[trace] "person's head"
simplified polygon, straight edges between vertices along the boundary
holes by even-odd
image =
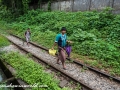
[[[67,29],[64,27],[61,28],[61,33],[64,34],[66,33]]]
[[[29,31],[30,31],[30,28],[26,29]]]

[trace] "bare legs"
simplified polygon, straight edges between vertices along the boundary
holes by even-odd
[[[28,47],[29,47],[29,43],[30,39],[29,37],[26,37],[26,42]]]
[[[65,49],[64,51],[63,49],[59,51],[58,56],[57,64],[59,64],[59,60],[61,60],[63,67],[63,69],[66,69],[65,64],[66,57],[65,53]]]
[[[57,62],[57,64],[61,64],[58,62],[60,61],[58,57]]]
[[[29,47],[29,42],[27,42],[27,46]]]

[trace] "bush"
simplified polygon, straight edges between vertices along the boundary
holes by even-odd
[[[80,29],[76,30],[74,30],[72,35],[71,36],[71,40],[75,41],[76,42],[82,42],[88,40],[93,41],[97,39],[97,38],[94,34],[86,32],[87,31],[83,31]]]
[[[9,45],[9,41],[4,37],[1,35],[0,36],[0,47],[6,46]]]
[[[28,58],[28,57],[18,54],[20,53],[11,52],[10,53],[6,53],[5,55],[5,52],[2,56],[3,60],[4,60],[8,63],[13,67],[14,67],[17,73],[16,72],[16,77],[19,78],[20,78],[30,85],[34,85],[35,84],[40,86],[41,85],[45,85],[49,86],[46,88],[42,88],[34,87],[30,90],[39,90],[37,89],[44,90],[68,90],[68,88],[63,88],[61,89],[58,85],[59,81],[55,79],[53,79],[53,76],[45,72],[43,67],[37,63],[29,59]]]
[[[67,33],[70,40],[73,40],[74,43],[72,48],[74,53],[85,55],[92,56],[103,61],[107,62],[111,62],[109,65],[115,64],[112,62],[116,62],[120,63],[120,59],[119,61],[120,55],[120,24],[120,15],[115,15],[111,13],[110,12],[109,10],[105,10],[100,12],[92,11],[94,12],[73,12],[75,13],[69,12],[56,12],[58,11],[52,12],[44,12],[40,10],[32,10],[30,11],[22,16],[21,16],[18,18],[13,22],[9,24],[9,27],[16,30],[14,33],[22,37],[25,31],[28,27],[31,28],[32,36],[32,40],[45,46],[50,48],[51,47],[57,33],[59,33],[60,30],[63,26],[67,28]]]
[[[120,63],[119,57],[120,59],[120,53],[119,55],[120,52],[116,50],[118,49],[114,46],[110,44],[105,42],[106,41],[101,40],[97,40],[95,41],[87,41],[80,43],[76,43],[74,46],[74,51],[80,54],[86,55],[93,56],[99,59],[104,60],[107,62],[112,61],[118,61]]]

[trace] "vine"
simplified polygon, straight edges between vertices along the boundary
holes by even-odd
[[[42,0],[39,0],[38,3],[38,8],[41,8],[41,4]]]
[[[22,0],[23,8],[23,12],[26,13],[28,11],[29,7],[28,3],[32,0]]]
[[[51,11],[51,8],[52,0],[49,0],[48,5],[48,11]]]

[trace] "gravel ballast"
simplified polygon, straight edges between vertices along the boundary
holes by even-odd
[[[78,90],[79,86],[78,88],[78,84],[72,83],[71,84],[70,80],[63,75],[59,73],[55,70],[51,68],[48,66],[46,66],[46,64],[42,62],[37,59],[32,57],[33,58],[29,57],[30,60],[34,60],[35,62],[39,64],[43,67],[45,68],[45,72],[50,74],[54,76],[55,79],[59,81],[59,86],[63,88],[64,87],[70,88],[68,89],[71,90]],[[25,55],[27,54],[23,51],[19,49],[14,45],[10,44],[12,45],[10,45],[0,48],[0,51],[8,53],[11,52],[19,52],[19,54],[24,55]],[[11,66],[7,63],[4,62],[11,72],[15,75],[16,75],[16,70]],[[23,84],[28,85],[26,83],[20,79],[21,80],[17,79],[21,82],[22,81],[22,83],[20,84],[25,85]]]
[[[54,64],[54,66],[62,70],[72,76],[76,78],[81,81],[82,81],[90,86],[96,90],[120,90],[120,83],[117,83],[111,80],[104,77],[100,76],[97,74],[89,70],[82,70],[84,69],[80,66],[74,63],[66,63],[67,70],[63,70],[61,63],[60,65],[56,64],[56,60],[57,58],[48,54],[49,53],[45,52],[39,48],[36,47],[32,45],[31,44],[29,48],[26,44],[24,45],[23,46],[23,41],[20,40],[12,36],[8,36],[9,39],[15,43],[28,50],[29,52],[34,54],[41,58],[50,64]]]

